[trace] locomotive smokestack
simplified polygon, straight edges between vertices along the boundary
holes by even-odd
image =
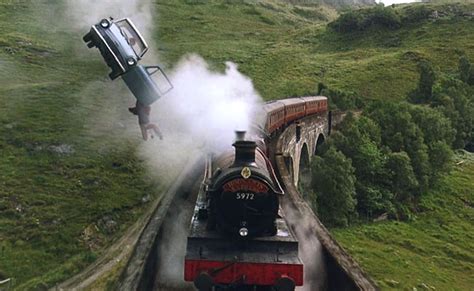
[[[235,140],[236,142],[239,141],[244,141],[245,139],[246,131],[240,131],[236,130],[235,132],[236,136]]]
[[[233,166],[256,166],[255,159],[255,155],[256,143],[253,141],[237,140],[233,145],[235,148],[235,158]]]

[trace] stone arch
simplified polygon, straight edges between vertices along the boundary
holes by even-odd
[[[320,150],[320,146],[324,143],[325,139],[324,135],[323,134],[319,134],[316,140],[315,148],[314,151],[314,155],[319,155],[321,154]]]
[[[285,164],[287,168],[290,175],[291,182],[292,181],[294,181],[294,171],[293,158],[290,156],[285,156],[284,158]]]
[[[303,196],[304,197],[305,197],[308,189],[310,189],[311,185],[311,178],[310,155],[310,151],[308,146],[305,142],[301,149],[300,157],[299,170],[298,185],[297,185],[300,189]]]

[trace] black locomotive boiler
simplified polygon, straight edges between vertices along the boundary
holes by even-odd
[[[199,290],[209,290],[213,287],[222,288],[250,288],[258,290],[292,290],[303,283],[303,266],[298,256],[298,243],[280,214],[279,199],[283,192],[277,180],[270,162],[264,153],[263,149],[257,146],[256,142],[245,140],[241,133],[233,145],[236,151],[230,151],[207,161],[204,186],[199,194],[188,238],[185,262],[185,281],[193,281]]]

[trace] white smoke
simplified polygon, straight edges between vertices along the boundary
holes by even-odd
[[[197,144],[204,143],[213,150],[219,150],[232,144],[235,130],[248,130],[255,121],[255,114],[261,103],[261,98],[254,88],[251,80],[240,73],[234,63],[227,62],[225,72],[221,73],[210,71],[208,64],[200,57],[196,55],[190,55],[183,58],[170,77],[175,88],[158,103],[158,114],[166,114],[170,117],[169,121],[181,127],[181,131],[191,136]]]
[[[152,122],[158,124],[164,136],[163,140],[154,139],[142,144],[140,152],[142,157],[146,160],[152,172],[163,175],[176,174],[177,169],[181,169],[190,157],[196,155],[204,155],[210,152],[218,152],[230,148],[234,140],[235,130],[250,130],[253,125],[259,123],[256,112],[261,108],[261,98],[254,88],[251,80],[239,72],[235,64],[228,62],[223,73],[211,71],[207,63],[200,57],[196,55],[189,55],[184,57],[170,74],[170,80],[175,88],[152,105]]]

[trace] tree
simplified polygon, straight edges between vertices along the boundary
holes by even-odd
[[[450,147],[445,143],[441,141],[438,141],[430,145],[428,150],[432,172],[431,177],[432,183],[436,181],[442,175],[450,170],[451,168],[453,153]]]
[[[421,95],[425,100],[429,100],[432,96],[432,89],[436,78],[435,77],[435,73],[430,63],[425,61],[420,63],[420,79],[418,87]]]
[[[368,111],[370,117],[378,123],[381,129],[382,144],[387,146],[393,152],[398,152],[405,151],[410,158],[411,165],[417,178],[420,190],[424,189],[428,186],[430,171],[428,148],[424,142],[423,132],[414,121],[410,113],[410,108],[412,105],[405,103],[397,103],[383,101],[372,104]]]
[[[374,217],[384,213],[385,212],[393,212],[393,206],[392,202],[393,198],[393,194],[389,190],[385,188],[380,185],[375,185],[368,183],[361,183],[358,181],[356,182],[357,202],[357,208],[359,214],[368,218]]]
[[[468,83],[471,77],[471,65],[468,59],[465,55],[464,55],[460,57],[459,62],[459,68],[460,78],[463,82]]]
[[[408,95],[411,102],[416,103],[425,103],[431,100],[433,93],[433,86],[436,80],[436,76],[431,64],[427,61],[423,61],[419,63],[420,73],[420,77],[418,87]]]
[[[402,151],[403,152],[396,152],[388,154],[388,160],[386,164],[386,168],[391,181],[390,187],[395,199],[400,202],[405,202],[410,201],[414,197],[412,193],[418,186],[418,182],[415,176],[413,168],[412,169],[410,158],[407,153]]]
[[[423,106],[410,106],[410,113],[414,122],[416,123],[421,130],[423,134],[423,138],[426,144],[429,146],[434,143],[440,141],[445,143],[450,146],[454,140],[456,132],[452,127],[450,120],[439,111],[429,107]]]
[[[333,147],[331,147],[322,157],[317,156],[313,158],[312,165],[312,186],[317,196],[317,206],[319,216],[324,223],[331,226],[346,226],[353,215],[357,202],[355,198],[355,180],[354,169],[351,164],[351,161]]]
[[[474,88],[456,79],[448,79],[442,81],[439,92],[434,97],[432,105],[446,116],[450,120],[452,125],[456,132],[453,144],[453,148],[464,148],[467,144],[471,143],[474,137],[473,133],[474,127]]]

